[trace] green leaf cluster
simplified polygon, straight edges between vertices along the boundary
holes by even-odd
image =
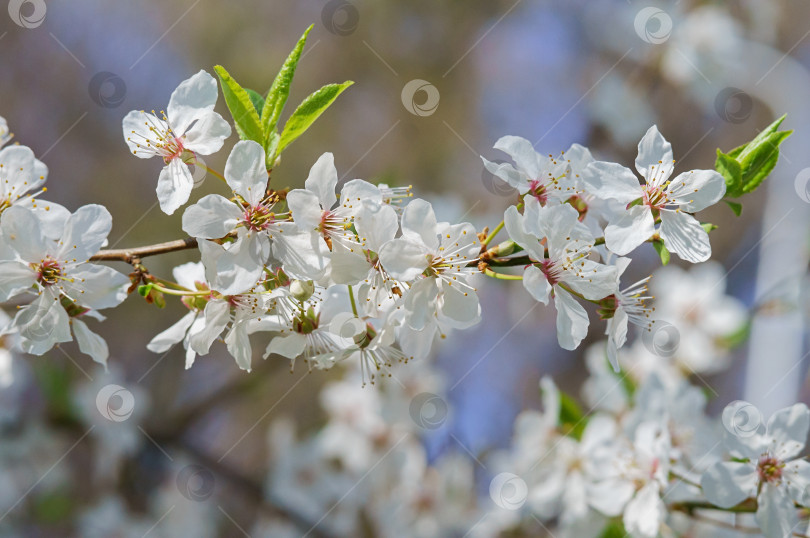
[[[793,132],[778,130],[787,115],[783,115],[761,132],[750,142],[734,149],[728,153],[724,153],[718,148],[715,168],[726,180],[726,198],[738,198],[744,194],[754,191],[768,176],[776,165],[779,155],[779,146]],[[738,217],[742,210],[742,205],[736,201],[725,199],[725,201]]]
[[[288,98],[292,81],[308,36],[314,26],[310,26],[304,33],[285,61],[268,91],[264,97],[256,91],[243,87],[220,65],[214,66],[220,81],[226,104],[233,118],[237,132],[242,140],[252,140],[262,145],[266,155],[266,166],[269,171],[274,167],[283,150],[304,133],[353,81],[349,81],[339,84],[329,84],[307,96],[289,117],[283,127],[279,126],[280,117]]]

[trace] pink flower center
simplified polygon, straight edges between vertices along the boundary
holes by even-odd
[[[44,287],[50,286],[57,283],[62,276],[62,267],[57,261],[50,258],[44,258],[40,264],[32,264],[33,269],[37,275],[37,281]]]
[[[765,455],[759,458],[757,466],[757,472],[761,482],[765,482],[777,484],[781,481],[782,476],[785,465],[782,461],[772,456]]]
[[[541,205],[545,205],[548,199],[548,195],[546,185],[539,180],[535,179],[529,182],[529,194],[535,198],[539,201]]]
[[[243,221],[247,228],[253,231],[261,231],[265,230],[275,221],[275,217],[268,207],[262,204],[255,206],[248,206],[244,208]]]
[[[559,281],[561,269],[556,266],[555,262],[549,259],[545,259],[540,262],[540,268],[546,277],[550,285],[555,286]]]
[[[654,209],[660,209],[665,206],[668,200],[665,191],[658,186],[642,185],[643,193],[643,197],[642,199],[644,204]]]

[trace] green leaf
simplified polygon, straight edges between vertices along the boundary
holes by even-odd
[[[234,120],[237,132],[242,140],[252,140],[263,144],[263,134],[259,115],[247,91],[238,84],[222,66],[218,65],[214,68],[220,79],[224,98]]]
[[[268,91],[266,103],[261,116],[261,124],[265,137],[265,142],[269,141],[270,134],[274,132],[279,119],[289,95],[291,83],[308,36],[314,25],[310,25],[299,40],[285,61]],[[266,149],[269,144],[265,143]]]
[[[653,245],[660,258],[662,265],[667,265],[670,260],[670,253],[664,244],[662,240],[653,240]]]
[[[723,175],[726,180],[727,188],[726,196],[735,198],[754,190],[766,179],[776,165],[779,157],[779,146],[787,137],[791,135],[793,131],[779,131],[778,128],[787,116],[783,115],[761,132],[749,143],[738,147],[727,154],[722,153],[718,148],[718,157],[715,164],[716,170]]]
[[[278,145],[280,141],[280,135],[274,130],[272,130],[267,138],[266,153],[266,168],[269,170],[275,167],[276,163],[275,164],[277,153]]]
[[[564,392],[560,391],[560,412],[559,423],[566,435],[577,439],[581,439],[583,433],[587,422],[585,415],[577,402],[569,395]]]
[[[742,209],[742,205],[743,204],[725,199],[723,201],[730,207],[737,217],[741,216]]]
[[[718,228],[718,226],[711,223],[701,223],[701,227],[708,233]]]
[[[610,520],[604,528],[598,538],[624,538],[628,535],[624,526],[621,520],[617,518],[617,519]]]
[[[153,288],[153,284],[152,283],[144,285],[140,285],[137,290],[139,295],[143,297],[147,297],[151,292]]]
[[[263,109],[265,104],[264,98],[256,91],[251,89],[245,88],[245,92],[246,91],[254,107],[258,114],[262,114]]]
[[[732,197],[739,197],[742,193],[742,169],[740,164],[732,155],[723,153],[718,148],[715,168],[724,178],[726,183],[726,195]]]
[[[335,100],[345,89],[352,85],[353,81],[347,81],[341,84],[328,84],[310,95],[300,104],[287,121],[281,135],[276,154],[280,154],[285,148],[305,132],[314,122]]]
[[[747,193],[755,190],[770,173],[776,165],[779,155],[779,146],[793,131],[781,131],[772,134],[763,139],[762,143],[748,153],[748,147],[741,155],[742,159],[741,164],[742,168],[743,192]]]

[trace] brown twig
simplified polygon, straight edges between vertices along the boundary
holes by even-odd
[[[190,249],[197,248],[198,243],[196,238],[190,237],[182,239],[147,246],[124,249],[118,249],[102,250],[90,258],[90,261],[120,261],[135,265],[141,259],[145,257]]]

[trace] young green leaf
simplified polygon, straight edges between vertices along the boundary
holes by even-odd
[[[265,104],[264,98],[256,91],[251,89],[245,88],[245,92],[246,91],[254,107],[258,114],[262,114],[263,109]]]
[[[285,148],[305,132],[320,115],[326,110],[345,89],[352,85],[353,81],[347,81],[341,84],[328,84],[307,97],[293,113],[287,121],[281,135],[276,154],[280,154]]]
[[[312,29],[314,25],[310,25],[299,40],[285,61],[282,67],[278,73],[267,94],[266,103],[261,115],[261,124],[265,137],[265,142],[269,141],[270,133],[274,132],[277,123],[289,95],[291,83],[294,75],[309,33]]]
[[[662,265],[667,265],[670,260],[670,253],[664,244],[662,240],[653,240],[653,245],[660,258]]]
[[[741,216],[742,208],[742,204],[740,203],[725,199],[723,201],[730,207],[737,217]]]
[[[224,98],[234,120],[237,131],[241,139],[255,141],[263,144],[263,134],[258,113],[247,91],[238,84],[222,66],[216,65],[215,70],[220,79]]]
[[[779,146],[793,131],[779,131],[778,128],[786,116],[783,115],[761,132],[749,143],[738,147],[726,154],[718,149],[715,169],[725,177],[727,187],[726,196],[735,198],[756,189],[772,171],[778,161],[779,153]]]
[[[726,185],[726,196],[733,197],[739,197],[742,193],[742,169],[740,164],[735,158],[728,154],[723,153],[718,148],[715,168],[725,179]]]
[[[711,223],[701,223],[701,227],[708,233],[718,228],[718,226]]]

